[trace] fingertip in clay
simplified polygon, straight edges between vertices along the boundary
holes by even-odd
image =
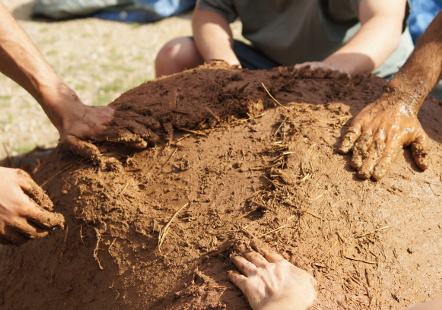
[[[424,170],[428,169],[430,160],[430,156],[427,147],[423,145],[420,143],[413,143],[411,146],[413,157],[417,165],[420,169]]]

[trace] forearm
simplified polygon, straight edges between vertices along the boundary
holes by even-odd
[[[259,310],[306,310],[310,309],[309,305],[304,305],[297,300],[298,303],[294,302],[293,298],[287,298],[279,301],[266,304],[260,308],[256,309]]]
[[[61,124],[58,115],[61,109],[60,104],[68,98],[77,102],[75,93],[64,84],[45,60],[37,48],[27,35],[10,14],[4,5],[0,1],[0,71],[4,74],[12,79],[29,92],[40,104],[56,127],[60,128]]]
[[[337,51],[323,61],[329,63],[344,70],[352,75],[364,72],[371,72],[382,64],[394,51],[399,46],[401,39],[402,25],[405,14],[405,9],[406,1],[402,0],[397,0],[385,2],[378,0],[364,0],[360,2],[359,11],[359,19],[362,26],[352,39]]]
[[[195,10],[192,22],[195,43],[201,55],[206,62],[208,62],[213,59],[220,59],[225,61],[232,65],[238,65],[239,62],[232,48],[233,44],[233,36],[227,20],[225,20],[222,16],[215,12],[207,10],[201,10],[197,8]]]
[[[440,12],[421,37],[418,42],[415,49],[401,69],[398,72],[386,85],[385,89],[390,92],[396,92],[407,93],[412,97],[409,107],[416,114],[429,93],[442,77],[442,31],[442,12]]]
[[[380,31],[374,24],[365,24],[359,31],[349,42],[340,49],[325,59],[324,62],[329,63],[344,70],[353,76],[359,73],[366,72],[370,72],[381,65],[398,46],[400,39],[400,35],[392,31]]]

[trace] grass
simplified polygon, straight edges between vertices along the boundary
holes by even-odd
[[[113,94],[107,93],[101,93],[101,91],[93,102],[94,105],[103,106],[104,106],[110,103],[113,97]]]
[[[53,50],[49,50],[46,54],[46,56],[55,55],[58,53],[57,50],[51,49]]]
[[[78,91],[79,90],[83,90],[87,89],[87,85],[83,83],[81,84],[77,84],[74,86],[74,90]]]
[[[31,144],[27,143],[25,144],[13,145],[12,147],[12,151],[13,153],[22,154],[32,151],[36,146],[35,144]]]
[[[105,64],[101,66],[104,70],[115,71],[122,71],[127,73],[131,73],[136,71],[135,68],[126,66],[121,64],[115,63],[108,63],[110,64]]]

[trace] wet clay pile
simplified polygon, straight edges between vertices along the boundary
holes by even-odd
[[[423,106],[419,116],[425,130],[431,138],[432,161],[430,170],[421,173],[413,162],[408,148],[399,154],[388,176],[379,182],[359,180],[349,165],[349,156],[338,155],[336,148],[352,117],[380,94],[384,80],[371,76],[354,79],[301,79],[289,68],[278,68],[271,71],[247,71],[218,65],[204,67],[146,83],[124,94],[110,105],[121,111],[132,111],[155,118],[161,123],[159,142],[140,152],[108,141],[97,145],[104,157],[118,160],[113,169],[103,169],[88,160],[70,153],[59,146],[37,172],[36,179],[54,201],[55,209],[66,217],[66,228],[17,248],[0,247],[0,308],[7,309],[159,309],[249,309],[242,293],[227,280],[227,271],[234,268],[229,258],[235,240],[260,240],[315,276],[319,293],[314,309],[401,309],[411,304],[441,296],[442,174],[442,105],[430,97]]]

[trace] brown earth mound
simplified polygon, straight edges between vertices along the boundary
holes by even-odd
[[[380,182],[360,181],[349,166],[349,156],[337,155],[335,148],[348,120],[379,95],[384,80],[371,76],[354,79],[301,79],[289,68],[278,68],[271,71],[250,71],[218,66],[203,67],[144,84],[122,95],[111,105],[120,110],[131,110],[156,118],[162,125],[160,142],[141,152],[106,142],[98,145],[105,158],[116,158],[121,165],[110,171],[99,168],[89,161],[69,153],[60,146],[47,158],[35,177],[55,202],[55,210],[65,215],[67,225],[65,231],[55,231],[48,237],[30,242],[18,248],[1,247],[0,304],[2,309],[226,309],[248,309],[247,303],[239,290],[228,281],[226,271],[235,268],[229,259],[234,240],[255,238],[266,243],[296,264],[312,273],[318,281],[319,297],[314,309],[400,309],[417,302],[442,296],[441,229],[442,106],[440,102],[428,98],[419,115],[424,128],[432,140],[432,167],[423,173],[414,165],[408,149],[398,155],[389,176]]]

